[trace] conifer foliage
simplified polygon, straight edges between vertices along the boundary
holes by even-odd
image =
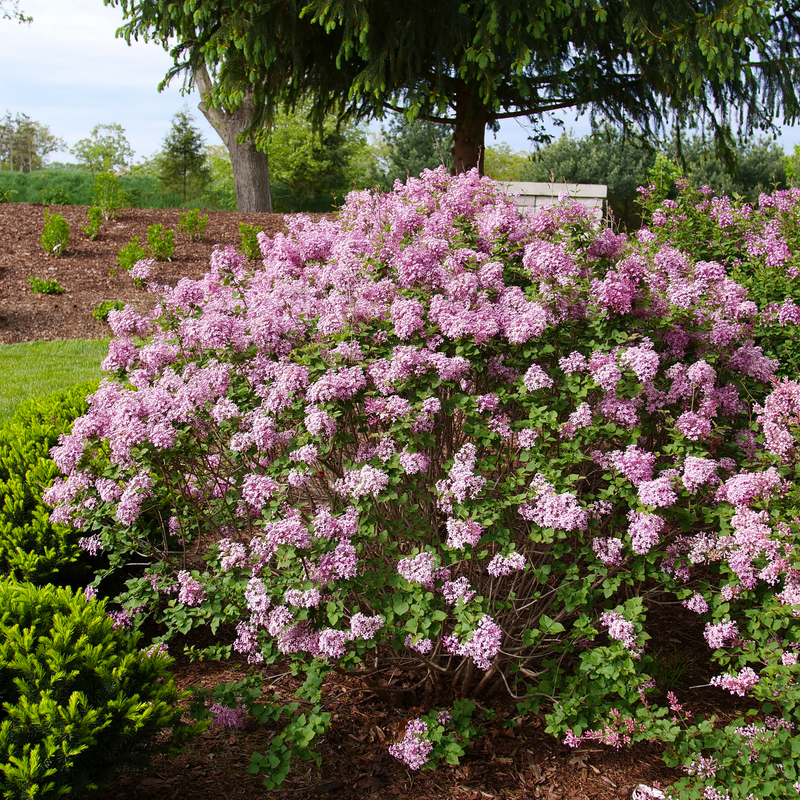
[[[211,178],[202,135],[193,123],[194,119],[187,109],[183,109],[174,115],[171,128],[164,140],[164,147],[160,163],[159,176],[163,184],[168,190],[181,192],[183,205],[187,200],[187,196],[203,188]]]

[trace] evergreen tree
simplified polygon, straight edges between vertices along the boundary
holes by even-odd
[[[418,177],[424,169],[432,169],[443,164],[451,169],[453,165],[452,156],[452,132],[445,126],[424,120],[407,121],[402,115],[395,115],[390,124],[388,130],[382,128],[383,150],[382,155],[386,170],[387,183],[390,187],[397,178],[403,182],[409,177]]]
[[[788,124],[800,118],[797,65],[800,48],[800,10],[794,0],[773,0],[755,5],[749,0],[684,0],[653,3],[636,0],[449,0],[398,3],[387,0],[363,0],[347,3],[313,0],[299,4],[276,0],[243,3],[238,0],[183,0],[105,0],[124,9],[126,37],[151,36],[170,43],[174,64],[167,77],[205,65],[214,77],[213,103],[236,107],[252,88],[251,133],[258,133],[280,103],[291,106],[310,96],[318,127],[331,112],[343,117],[380,117],[389,109],[452,126],[455,169],[481,168],[486,128],[494,129],[502,118],[527,117],[540,126],[544,118],[570,108],[588,109],[598,120],[638,130],[644,137],[661,136],[676,121],[680,128],[697,127],[698,120],[709,123],[721,150],[730,153],[739,124],[742,135],[773,127],[773,117],[780,112]]]
[[[166,189],[182,192],[182,204],[186,204],[188,194],[202,190],[208,182],[210,175],[207,156],[204,150],[204,141],[200,132],[194,125],[194,119],[187,109],[183,109],[173,116],[172,126],[165,138],[159,174],[162,183]]]

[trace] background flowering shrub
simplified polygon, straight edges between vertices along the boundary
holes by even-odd
[[[688,765],[687,798],[730,787],[743,775],[773,781],[772,796],[792,791],[794,738],[798,627],[796,428],[800,414],[800,384],[774,380],[779,366],[753,339],[774,318],[729,277],[724,261],[699,255],[677,216],[669,239],[660,222],[629,239],[597,224],[580,205],[567,202],[522,220],[512,200],[475,174],[453,177],[438,169],[387,194],[352,193],[336,221],[293,220],[287,236],[259,237],[264,263],[254,272],[234,250],[216,250],[207,277],[171,288],[151,285],[159,307],[147,318],[127,308],[108,315],[114,333],[105,367],[111,375],[52,455],[68,478],[47,491],[58,521],[81,528],[83,547],[107,554],[112,572],[130,562],[149,563],[120,596],[128,623],[152,615],[171,632],[231,622],[237,639],[209,648],[209,653],[243,652],[253,665],[287,656],[318,669],[394,669],[416,677],[418,692],[437,703],[509,692],[523,715],[545,705],[550,731],[575,747],[588,740],[618,745],[659,737]],[[770,705],[771,722],[747,740],[757,749],[769,740],[770,757],[739,756],[743,734],[689,717],[653,680],[648,624],[653,605],[684,605],[706,629],[717,687]],[[432,756],[422,721],[394,754],[418,769]]]

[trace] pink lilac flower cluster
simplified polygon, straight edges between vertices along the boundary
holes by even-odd
[[[588,513],[581,508],[577,498],[574,494],[567,492],[557,494],[554,486],[548,482],[543,475],[538,474],[531,483],[534,496],[531,502],[520,506],[519,512],[522,517],[543,528],[550,528],[569,531],[574,530],[584,530],[588,523]]]
[[[244,726],[244,721],[247,715],[247,707],[243,704],[233,708],[223,705],[219,703],[211,704],[209,710],[213,718],[212,725],[236,729],[242,729]]]
[[[198,606],[202,603],[206,596],[205,590],[202,584],[191,576],[189,572],[183,570],[177,573],[177,580],[179,588],[178,595],[178,602],[183,603],[190,607]]]
[[[625,618],[619,613],[614,611],[604,612],[600,617],[600,621],[607,629],[609,637],[622,643],[624,647],[637,657],[641,657],[643,649],[638,643],[633,623]]]
[[[625,717],[616,709],[611,709],[608,719],[602,728],[595,730],[587,730],[580,736],[576,736],[572,730],[567,729],[564,744],[575,749],[585,742],[598,742],[618,749],[631,743],[635,735],[644,731],[645,727],[643,723],[637,721],[630,717]]]
[[[512,571],[524,569],[526,562],[525,556],[517,552],[512,552],[507,557],[499,553],[492,558],[487,567],[487,573],[493,577],[502,577],[510,574]]]
[[[711,681],[711,685],[718,686],[730,692],[739,696],[745,696],[748,691],[759,682],[759,677],[751,667],[744,667],[737,675],[727,674],[712,677]]]
[[[725,620],[715,624],[707,623],[704,630],[704,636],[710,648],[715,649],[724,647],[730,640],[736,638],[739,634],[738,624],[729,620]]]
[[[452,636],[445,636],[442,641],[445,648],[450,654],[472,658],[477,667],[485,671],[490,668],[492,660],[500,650],[502,639],[502,630],[489,615],[484,615],[466,642],[462,643]]]
[[[388,750],[391,755],[406,764],[410,769],[417,771],[428,762],[430,754],[434,746],[427,735],[428,731],[427,723],[419,719],[409,720],[406,726],[404,737],[400,742],[390,746]]]

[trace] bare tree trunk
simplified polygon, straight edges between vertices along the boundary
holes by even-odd
[[[453,141],[454,173],[466,172],[476,167],[480,174],[484,174],[484,152],[485,132],[488,119],[487,109],[471,92],[463,83],[459,82],[456,92],[456,120]]]
[[[194,78],[202,98],[198,106],[200,110],[217,132],[229,151],[233,169],[236,193],[237,210],[241,212],[272,212],[268,162],[267,154],[258,150],[252,140],[237,141],[237,137],[249,126],[253,115],[253,92],[247,92],[237,109],[231,112],[218,108],[211,108],[206,101],[212,90],[212,82],[204,64],[194,72]]]

